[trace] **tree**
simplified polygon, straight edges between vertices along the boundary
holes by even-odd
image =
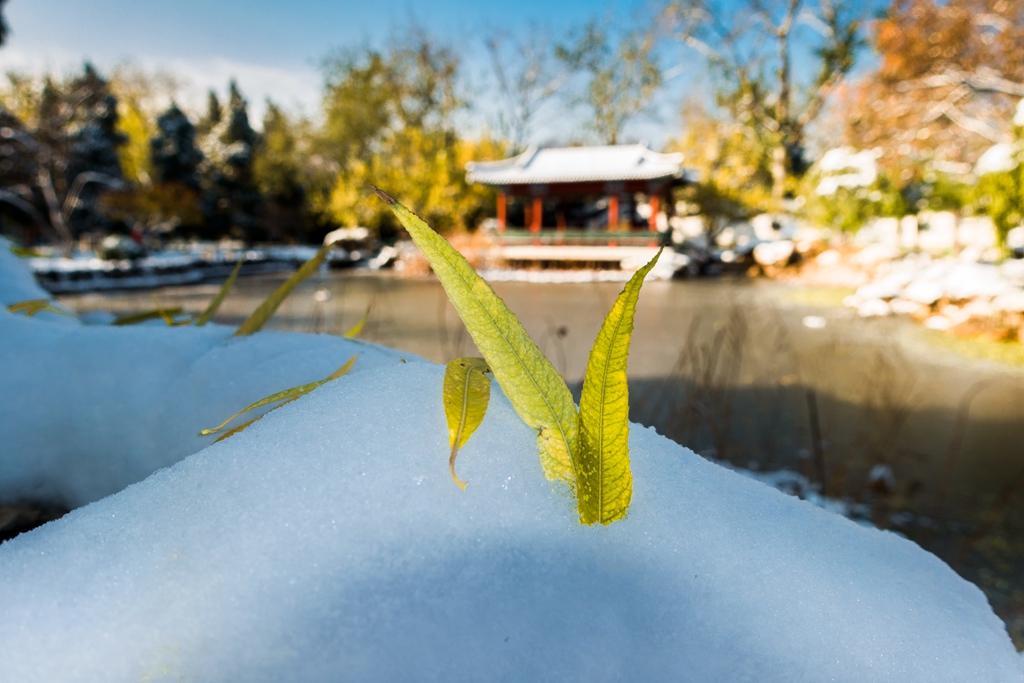
[[[96,205],[100,189],[122,186],[118,149],[124,141],[117,129],[117,102],[110,91],[109,83],[87,63],[81,75],[59,81],[46,75],[39,90],[26,88],[26,80],[15,77],[9,78],[17,96],[11,100],[17,113],[7,109],[4,116],[11,124],[0,129],[0,136],[15,154],[11,157],[14,175],[34,174],[28,184],[16,184],[5,190],[4,201],[20,204],[46,230],[70,252],[75,231],[110,227]]]
[[[4,6],[6,4],[6,0],[0,0],[0,45],[4,44],[9,34],[9,28],[3,16]]]
[[[250,240],[260,238],[258,216],[262,204],[254,173],[254,166],[259,137],[249,122],[246,102],[235,82],[230,81],[227,110],[204,138],[202,148],[206,158],[204,166],[204,192],[201,205],[208,236],[230,235]],[[210,114],[219,114],[219,102],[216,108],[211,106]],[[211,97],[211,105],[217,100]]]
[[[571,71],[565,67],[559,69],[554,47],[549,35],[534,27],[530,27],[526,40],[518,40],[506,33],[495,32],[485,41],[499,96],[498,128],[503,137],[510,141],[510,152],[516,155],[525,149],[534,127],[539,110],[564,85],[571,75]]]
[[[770,204],[771,171],[769,163],[770,157],[762,139],[748,127],[715,115],[698,97],[685,100],[682,113],[682,135],[666,145],[670,150],[682,152],[687,166],[700,173],[700,182],[686,187],[679,191],[679,197],[689,206],[689,213],[705,217],[710,239],[729,221],[748,218]]]
[[[739,8],[717,0],[675,0],[664,8],[660,21],[669,35],[692,52],[696,52],[722,82],[717,93],[718,104],[734,122],[750,131],[750,137],[769,151],[772,194],[777,204],[785,196],[788,178],[802,173],[808,128],[820,115],[828,98],[844,80],[854,63],[858,49],[862,45],[861,22],[852,3],[829,0],[748,0]],[[817,66],[816,74],[804,80],[792,66],[798,50],[801,58]]]
[[[123,178],[119,150],[128,139],[118,129],[118,104],[115,96],[107,94],[94,108],[90,119],[72,138],[71,154],[67,166],[67,176],[70,188],[69,192],[74,195],[77,185],[82,184],[77,197],[71,205],[72,209],[69,219],[79,231],[94,230],[109,230],[111,223],[97,207],[101,186],[108,185],[120,186]],[[94,183],[85,186],[86,178],[104,178],[103,185]]]
[[[259,189],[265,200],[264,223],[269,234],[276,239],[310,241],[313,222],[310,212],[307,169],[310,163],[306,158],[309,145],[302,135],[303,126],[297,124],[279,107],[268,98],[262,128],[262,143],[256,156],[254,172]]]
[[[149,141],[149,153],[152,175],[129,190],[108,197],[106,203],[114,214],[127,221],[140,221],[147,232],[165,233],[182,225],[196,227],[200,222],[199,202],[201,186],[199,168],[204,158],[195,143],[195,127],[178,107],[172,103],[170,108],[159,116],[156,123],[157,132]]]
[[[442,231],[470,227],[479,207],[478,194],[468,188],[465,181],[466,148],[456,132],[456,117],[466,104],[458,94],[460,59],[452,49],[435,43],[426,33],[414,28],[402,41],[393,40],[384,51],[367,47],[345,53],[328,62],[324,102],[324,128],[321,149],[336,173],[329,192],[317,197],[319,209],[342,225],[360,225],[379,230],[385,235],[398,228],[392,213],[382,203],[367,201],[370,183],[395,189],[429,222]]]
[[[215,91],[211,89],[207,95],[207,106],[206,111],[196,126],[197,134],[201,137],[207,136],[221,121],[223,117],[223,111],[218,97]]]
[[[880,147],[884,152],[881,163],[900,172],[902,180],[909,181],[931,160],[972,165],[991,144],[1009,141],[1013,108],[1024,92],[1024,0],[893,0],[884,17],[873,25],[873,44],[880,57],[878,68],[860,83],[852,98],[847,135],[849,143],[861,148]]]
[[[202,153],[196,145],[196,130],[190,119],[173,103],[157,120],[157,134],[150,140],[150,148],[155,181],[161,183],[178,183],[196,191],[200,189],[199,169],[204,157]]]
[[[616,144],[620,141],[625,124],[650,107],[652,98],[661,84],[660,72],[654,58],[654,36],[640,31],[628,32],[616,45],[608,29],[595,20],[591,20],[573,40],[556,48],[556,55],[568,68],[585,76],[586,82],[582,96],[576,97],[575,102],[584,104],[591,110],[590,127],[603,144]]]
[[[995,227],[999,246],[1005,250],[1009,231],[1024,224],[1024,99],[1020,99],[1012,123],[1012,140],[992,146],[981,158],[974,169],[979,178],[974,190],[976,206],[991,218]]]

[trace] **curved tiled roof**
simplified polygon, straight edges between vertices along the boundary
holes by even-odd
[[[540,184],[582,182],[607,182],[669,178],[696,180],[696,172],[682,167],[683,157],[682,153],[664,154],[654,152],[642,144],[588,147],[542,148],[531,147],[516,157],[494,162],[471,162],[466,165],[468,182],[492,185]]]

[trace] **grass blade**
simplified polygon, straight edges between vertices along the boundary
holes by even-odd
[[[325,261],[329,252],[333,245],[325,245],[318,250],[317,254],[306,262],[290,277],[271,294],[240,326],[236,331],[234,336],[247,336],[259,331],[269,321],[283,301],[291,292],[297,286],[316,272]]]
[[[644,279],[661,254],[660,249],[653,259],[633,275],[620,294],[601,327],[589,357],[584,379],[580,404],[580,449],[576,465],[578,510],[582,524],[608,524],[624,516],[631,500],[632,486],[628,447],[629,425],[629,405],[627,375],[627,361],[637,301]]]
[[[344,337],[349,338],[354,338],[361,332],[364,327],[370,313],[370,307],[367,307],[366,311],[358,322],[350,329],[343,334]]]
[[[577,440],[578,414],[570,392],[562,378],[529,336],[517,318],[464,258],[445,239],[435,232],[421,219],[384,192],[374,189],[393,211],[431,265],[477,346],[513,407],[526,424],[539,432],[537,440],[543,469],[547,477],[572,483],[574,479],[573,460]]]
[[[46,311],[74,318],[77,316],[65,310],[60,309],[52,305],[48,299],[36,299],[18,302],[8,305],[7,310],[13,313],[21,313],[29,317],[33,316],[41,311]]]
[[[443,386],[443,401],[449,429],[451,451],[449,465],[452,478],[461,489],[465,490],[466,484],[456,476],[454,465],[458,451],[468,440],[482,422],[488,406],[490,391],[490,380],[485,373],[490,371],[485,360],[478,358],[457,358],[447,363]]]
[[[261,399],[229,417],[217,427],[202,430],[199,435],[204,436],[213,434],[220,431],[236,418],[250,411],[275,403],[283,401],[280,405],[274,407],[270,412],[312,391],[325,383],[338,378],[350,371],[356,360],[357,356],[353,356],[340,368],[325,379],[293,387],[276,393]],[[251,420],[245,424],[230,431],[228,435],[239,432],[256,420]]]
[[[209,322],[217,311],[231,289],[235,281],[244,262],[244,257],[240,257],[231,273],[208,306],[196,319],[196,326],[203,326]]]

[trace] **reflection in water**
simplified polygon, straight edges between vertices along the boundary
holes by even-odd
[[[929,332],[904,319],[862,320],[846,309],[794,305],[789,287],[772,282],[719,281],[647,282],[640,299],[630,359],[631,417],[707,457],[754,470],[791,469],[804,475],[820,493],[852,503],[853,509],[879,526],[898,530],[937,554],[986,590],[995,608],[1006,618],[1019,646],[1024,646],[1024,528],[1024,371],[951,356],[928,345]],[[371,309],[360,336],[440,362],[477,352],[437,281],[400,279],[392,274],[322,273],[302,285],[282,306],[269,328],[339,334],[353,327]],[[622,285],[618,283],[563,284],[549,285],[508,282],[493,285],[577,393],[593,339]],[[216,321],[237,326],[285,276],[243,277],[223,306]],[[149,294],[115,293],[64,298],[74,309],[142,310],[153,308]],[[158,290],[159,303],[201,311],[218,286]]]

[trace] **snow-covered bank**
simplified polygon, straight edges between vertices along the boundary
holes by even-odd
[[[580,527],[572,500],[544,480],[531,433],[495,387],[487,417],[459,456],[460,474],[470,485],[461,492],[447,473],[448,437],[441,397],[443,368],[426,362],[401,362],[395,352],[361,344],[356,371],[277,411],[225,442],[204,448],[191,421],[210,427],[254,398],[287,384],[323,377],[351,356],[351,342],[309,335],[261,333],[247,339],[229,339],[224,328],[106,328],[0,312],[0,387],[8,401],[0,415],[3,468],[76,446],[91,453],[76,474],[70,462],[38,472],[56,490],[88,474],[115,482],[136,458],[149,466],[190,438],[197,453],[135,484],[0,546],[0,677],[20,682],[166,680],[237,681],[439,680],[582,681],[1022,681],[1024,665],[981,593],[933,556],[893,534],[867,529],[719,467],[636,424],[631,435],[634,494],[629,517],[608,527]],[[32,439],[30,450],[8,449],[8,433]]]
[[[778,279],[813,285],[856,288],[855,292],[844,300],[845,305],[856,310],[863,317],[910,315],[933,329],[947,330],[962,336],[982,336],[995,341],[1024,341],[1024,259],[1009,259],[1000,264],[979,262],[970,258],[938,258],[922,253],[902,254],[897,250],[877,245],[871,245],[855,251],[826,250],[813,259],[801,264],[799,270],[788,270],[778,274]]]
[[[961,333],[986,332],[998,339],[1013,339],[1024,342],[1024,261],[1009,260],[999,265],[949,259],[934,260],[924,255],[911,255],[882,267],[872,281],[860,287],[845,303],[865,316],[896,314],[909,314],[935,329],[950,329]]]
[[[137,327],[76,326],[8,314],[0,316],[0,385],[7,400],[0,421],[4,456],[0,461],[0,502],[46,502],[76,507],[115,492],[211,444],[215,437],[197,437],[200,430],[214,426],[245,406],[275,392],[326,377],[357,353],[354,374],[388,363],[398,363],[402,355],[382,347],[326,335],[267,332],[251,337],[231,338],[232,329],[214,325],[199,328],[158,325]]]
[[[538,469],[533,435],[500,399],[459,459],[470,485],[464,494],[453,485],[445,468],[447,437],[440,399],[442,368],[427,364],[410,364],[352,376],[278,411],[251,429],[129,489],[0,547],[0,656],[13,680],[250,680],[665,680],[854,681],[1021,680],[1022,664],[980,592],[926,552],[890,534],[865,529],[713,465],[647,430],[634,430],[635,503],[627,520],[607,528],[580,528],[570,499],[554,494]]]

